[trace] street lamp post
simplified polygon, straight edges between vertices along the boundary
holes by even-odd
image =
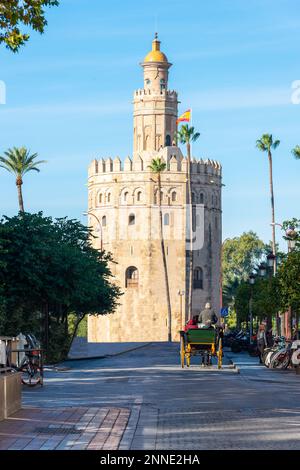
[[[277,267],[276,259],[276,255],[274,255],[271,251],[267,256],[267,266],[269,269],[269,279],[271,279],[273,275],[276,275],[276,265]],[[279,336],[280,334],[280,323],[279,319],[280,317],[278,312],[276,312],[276,331]]]
[[[249,277],[250,291],[249,310],[250,329],[250,344],[252,344],[253,330],[253,286],[255,283],[255,276],[252,272]]]
[[[265,277],[267,272],[267,268],[265,264],[263,263],[261,263],[258,269],[259,269],[259,276],[263,278]]]
[[[285,233],[286,238],[288,243],[288,254],[290,254],[296,247],[297,238],[298,234],[295,228],[296,227],[291,226],[289,227],[288,227]],[[285,316],[286,320],[285,323],[285,329],[287,338],[290,339],[292,338],[292,326],[293,316],[292,307],[290,306]]]
[[[296,247],[296,245],[298,237],[298,233],[292,225],[286,228],[281,224],[277,223],[273,224],[270,224],[279,226],[282,230],[285,230],[285,237],[283,237],[287,240],[288,248],[288,253],[291,253]],[[292,334],[292,309],[290,306],[288,310],[284,315],[283,313],[284,321],[285,325],[284,323],[285,334],[287,338],[291,338]]]
[[[184,326],[183,323],[183,304],[182,299],[185,293],[185,291],[181,290],[180,291],[179,289],[178,294],[180,298],[180,327],[182,330]]]
[[[219,285],[220,291],[220,309],[222,309],[223,305],[223,265],[223,251],[226,241],[230,240],[230,238],[226,238],[221,244],[220,251],[220,287]]]
[[[101,223],[99,219],[93,212],[87,211],[88,212],[84,212],[83,215],[87,216],[91,215],[92,216],[96,219],[98,224],[97,227],[96,231],[100,231],[100,250],[103,251],[103,232]]]

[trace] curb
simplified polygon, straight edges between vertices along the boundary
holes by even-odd
[[[125,430],[121,440],[119,444],[118,450],[130,450],[134,437],[137,427],[141,412],[141,410],[142,402],[138,399],[136,399],[134,404],[131,410],[131,413]]]
[[[240,374],[240,368],[236,365],[231,357],[228,357],[228,359],[231,365],[233,365],[233,367],[236,371],[237,374]]]
[[[91,360],[99,359],[103,359],[111,357],[113,357],[125,354],[129,352],[137,350],[148,346],[152,344],[150,341],[149,343],[122,351],[114,354],[110,354],[94,356],[79,357],[73,358],[69,358],[69,357],[62,362],[78,361]]]

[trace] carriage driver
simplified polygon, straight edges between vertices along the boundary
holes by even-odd
[[[215,313],[213,309],[211,308],[211,304],[208,302],[207,302],[204,309],[201,312],[198,318],[198,321],[200,325],[206,325],[204,326],[209,327],[212,325],[217,323],[218,322],[218,318]]]

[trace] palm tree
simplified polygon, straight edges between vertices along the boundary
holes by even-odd
[[[194,127],[190,127],[186,124],[187,125],[182,125],[180,129],[177,133],[177,139],[181,144],[186,145],[187,151],[187,189],[187,199],[189,207],[189,226],[190,230],[189,269],[188,294],[188,314],[190,319],[192,316],[192,299],[193,277],[193,215],[192,197],[191,182],[191,142],[195,142],[200,136],[200,133],[195,131]]]
[[[298,145],[292,150],[292,154],[293,154],[295,158],[300,160],[300,146]]]
[[[280,144],[280,140],[273,140],[272,134],[263,134],[261,138],[256,143],[256,147],[263,152],[265,152],[268,154],[269,166],[269,172],[270,190],[271,198],[272,220],[272,251],[274,256],[276,256],[276,250],[275,227],[275,209],[274,200],[273,181],[272,154],[271,150],[275,150]],[[276,272],[276,260],[274,266],[274,272]]]
[[[29,150],[24,147],[18,148],[15,147],[7,150],[4,154],[5,156],[0,156],[0,167],[1,167],[12,173],[16,176],[16,183],[18,192],[19,210],[24,213],[23,197],[22,192],[23,176],[30,171],[35,171],[40,172],[38,165],[45,162],[44,160],[36,161],[38,154],[36,153],[31,155]]]
[[[166,168],[166,163],[164,163],[160,157],[153,159],[149,168],[157,177],[158,190],[157,193],[158,197],[159,217],[159,231],[161,247],[161,251],[162,255],[164,271],[165,283],[167,301],[168,315],[168,341],[172,341],[172,323],[171,306],[168,273],[165,248],[163,232],[163,223],[161,201],[161,174]]]

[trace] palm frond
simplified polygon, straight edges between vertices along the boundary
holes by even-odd
[[[263,140],[257,140],[256,142],[256,146],[259,150],[263,151],[267,151],[267,149],[265,145],[262,141]]]
[[[263,134],[261,138],[260,139],[256,141],[256,147],[260,150],[264,152],[270,152],[272,148],[273,149],[275,150],[280,144],[280,140],[273,140],[273,135],[271,134]]]
[[[11,172],[15,174],[16,176],[21,177],[30,171],[35,171],[39,172],[38,165],[47,162],[43,160],[37,161],[38,153],[31,154],[29,150],[25,147],[13,147],[4,152],[4,156],[0,158],[1,166]]]
[[[195,141],[200,137],[200,133],[199,132],[195,132],[195,128],[193,126],[189,127],[187,123],[186,125],[182,125],[180,129],[178,130],[177,135],[178,141],[182,144],[187,144],[191,142],[191,141]]]
[[[272,148],[275,149],[280,145],[280,140],[276,140],[272,145]]]
[[[292,151],[293,156],[297,159],[300,159],[300,147],[298,144]]]
[[[162,172],[165,171],[166,167],[166,163],[159,157],[158,158],[154,158],[149,166],[149,167],[152,172],[157,174]]]

